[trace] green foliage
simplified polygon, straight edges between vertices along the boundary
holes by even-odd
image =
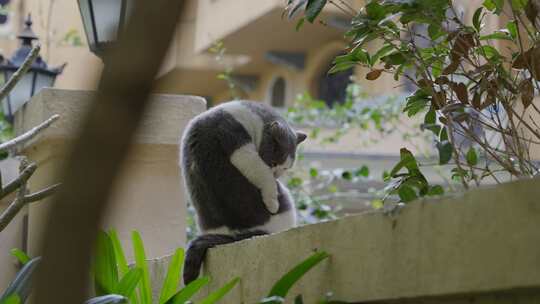
[[[205,298],[198,303],[202,304],[210,304],[215,303],[218,301],[228,293],[240,280],[239,278],[235,278],[229,282],[219,289],[211,293]]]
[[[168,300],[173,297],[176,292],[177,287],[180,283],[180,276],[176,274],[181,272],[182,266],[184,262],[184,250],[180,248],[177,249],[170,262],[167,274],[161,290],[159,302],[164,304]]]
[[[98,301],[112,301],[110,302],[94,302],[98,303],[122,303],[128,298],[130,304],[152,304],[152,286],[149,271],[149,266],[146,256],[143,240],[138,232],[132,232],[132,242],[135,260],[135,265],[129,267],[126,262],[125,255],[115,230],[108,233],[99,232],[93,266],[96,295],[105,297],[98,297]],[[179,247],[171,258],[163,284],[160,290],[158,304],[182,304],[188,301],[204,286],[210,281],[206,276],[192,282],[184,288],[180,288],[182,269],[184,258],[184,250]],[[202,303],[210,304],[216,302],[230,291],[238,283],[237,278],[210,295]]]
[[[418,89],[408,98],[403,111],[410,117],[427,112],[422,130],[432,131],[439,157],[439,165],[452,165],[452,177],[458,179],[463,187],[467,188],[472,180],[479,186],[483,178],[489,177],[490,181],[501,182],[494,172],[506,172],[511,178],[533,177],[539,169],[538,164],[531,159],[530,152],[540,141],[540,132],[528,118],[540,115],[540,111],[532,102],[536,92],[540,90],[540,61],[534,59],[540,57],[538,11],[533,2],[525,0],[485,0],[481,7],[473,8],[472,24],[465,23],[454,7],[452,1],[440,0],[378,1],[370,0],[358,12],[343,3],[331,2],[343,11],[349,11],[353,16],[349,29],[345,35],[351,41],[346,53],[335,58],[332,73],[358,66],[369,68],[366,79],[375,81],[382,72],[393,74],[396,81],[406,77]],[[502,15],[504,6],[511,9],[506,15],[510,20],[502,29],[488,29],[484,21],[494,15]],[[405,185],[397,192],[403,200],[410,200],[419,195],[417,187]],[[311,9],[308,13],[306,5],[305,16],[315,20],[323,8]],[[488,131],[503,140],[487,139],[482,133]],[[496,40],[505,40],[505,50],[497,46]],[[461,144],[465,140],[471,142],[474,148],[470,151],[470,144]],[[379,43],[368,46],[373,40]]]
[[[26,253],[19,249],[15,248],[10,251],[11,255],[15,257],[22,265],[27,264],[31,259]]]
[[[291,288],[310,270],[330,255],[325,252],[316,252],[306,259],[294,267],[277,281],[271,289],[267,297],[261,300],[259,303],[270,303],[275,304],[280,303],[284,303],[284,300],[288,293]]]
[[[402,148],[400,151],[400,161],[394,167],[386,178],[389,183],[385,190],[386,190],[387,196],[391,194],[397,194],[402,202],[407,203],[424,196],[442,195],[444,192],[443,188],[439,185],[431,186],[428,181],[419,168],[418,162],[414,156],[409,150]]]

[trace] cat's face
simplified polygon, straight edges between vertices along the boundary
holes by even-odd
[[[278,121],[274,121],[269,127],[272,139],[272,146],[270,158],[270,166],[276,178],[281,176],[284,172],[293,166],[295,159],[297,146],[306,139],[307,135],[301,132],[293,130],[288,124]]]

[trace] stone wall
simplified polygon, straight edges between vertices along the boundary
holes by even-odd
[[[290,295],[304,294],[304,303],[315,303],[328,292],[333,292],[336,299],[353,302],[400,303],[506,303],[540,303],[540,180],[527,180],[471,191],[458,196],[417,201],[408,205],[397,216],[391,217],[378,211],[352,216],[329,222],[301,227],[275,235],[258,238],[210,249],[203,272],[213,278],[205,292],[215,290],[233,278],[241,276],[241,282],[221,303],[254,303],[266,295],[275,281],[289,269],[318,249],[332,254],[330,258],[315,267],[290,291]],[[293,302],[289,296],[287,304]]]

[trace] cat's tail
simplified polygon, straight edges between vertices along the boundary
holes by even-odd
[[[188,245],[183,270],[183,276],[184,284],[187,285],[198,277],[200,272],[201,267],[207,251],[207,249],[217,246],[231,243],[253,237],[267,234],[266,232],[259,230],[246,232],[233,235],[219,234],[207,234],[199,236],[192,240]]]

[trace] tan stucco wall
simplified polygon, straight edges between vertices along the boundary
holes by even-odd
[[[188,121],[205,109],[205,101],[201,98],[188,96],[154,95],[151,107],[148,111],[137,135],[136,140],[122,171],[112,198],[112,203],[103,227],[116,229],[127,250],[128,256],[131,257],[130,234],[132,230],[138,230],[145,241],[148,257],[153,258],[165,255],[185,244],[185,203],[184,190],[178,167],[178,145],[181,134]],[[62,115],[58,121],[24,149],[23,153],[38,164],[38,169],[30,182],[30,189],[34,191],[58,181],[58,170],[65,158],[71,142],[93,95],[91,92],[46,89],[35,97],[16,117],[16,129],[19,133],[35,125],[56,113]],[[29,212],[29,248],[31,254],[36,255],[41,234],[49,205],[45,201],[31,206]]]
[[[415,303],[428,297],[435,303],[538,303],[540,299],[540,226],[539,179],[505,184],[497,187],[475,190],[453,197],[417,201],[408,205],[394,218],[379,212],[372,212],[329,222],[306,226],[278,234],[210,249],[203,272],[213,278],[205,292],[216,289],[235,277],[241,277],[241,283],[224,299],[223,303],[254,303],[266,295],[274,283],[287,271],[315,251],[326,251],[332,256],[310,271],[289,293],[289,302],[298,294],[304,294],[304,303],[316,303],[328,292],[334,292],[334,299],[355,302],[406,299],[412,300],[395,303]]]

